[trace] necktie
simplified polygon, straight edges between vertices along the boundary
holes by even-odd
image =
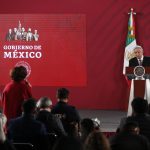
[[[143,60],[139,59],[139,66],[142,66],[142,61]]]

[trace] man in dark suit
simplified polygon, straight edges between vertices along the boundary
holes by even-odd
[[[15,119],[10,120],[10,122],[8,128],[8,135],[10,139],[11,140],[16,143],[29,143],[33,144],[36,148],[37,150],[46,149],[44,150],[48,149],[48,144],[47,137],[46,133],[47,134],[45,126],[40,122],[36,120],[35,120],[34,116],[36,107],[36,103],[34,99],[32,98],[31,98],[27,100],[23,103],[23,114],[22,116]]]
[[[37,107],[38,111],[36,115],[36,120],[40,121],[41,122],[45,125],[46,128],[48,133],[53,133],[60,137],[60,136],[65,135],[66,135],[66,134],[61,121],[58,117],[51,113],[52,103],[52,101],[47,97],[41,97],[37,103]]]
[[[133,52],[134,50],[135,57],[129,60],[129,65],[130,67],[141,66],[145,66],[143,67],[147,66],[150,66],[150,57],[144,56],[143,53],[143,48],[142,47],[137,45],[134,49]]]
[[[64,128],[65,130],[68,134],[68,135],[70,134],[74,134],[73,132],[77,129],[75,129],[77,126],[77,123],[79,126],[80,118],[79,114],[77,110],[74,106],[68,105],[69,95],[69,90],[68,90],[65,88],[60,88],[59,90],[58,88],[57,95],[58,103],[56,104],[52,110],[52,113],[55,114],[60,117],[61,120]]]

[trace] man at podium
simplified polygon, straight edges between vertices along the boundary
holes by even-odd
[[[131,82],[130,92],[129,99],[128,109],[127,116],[130,116],[132,113],[131,104],[132,100],[136,97],[140,97],[148,100],[148,103],[150,103],[150,68],[150,57],[146,56],[143,55],[143,48],[141,46],[137,45],[133,50],[135,57],[129,60],[129,69],[130,67],[134,69],[131,69],[131,70],[127,76],[129,80],[132,80]],[[135,79],[133,80],[131,79]]]
[[[135,57],[129,60],[129,67],[141,66],[146,67],[146,66],[150,66],[150,57],[144,56],[143,53],[143,48],[140,46],[138,45],[133,49]]]

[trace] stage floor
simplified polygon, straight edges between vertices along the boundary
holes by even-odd
[[[85,118],[97,118],[99,119],[101,123],[100,122],[101,130],[104,132],[115,132],[120,122],[120,120],[122,117],[126,117],[127,116],[127,112],[123,111],[109,110],[79,110],[79,114],[80,113],[82,119]]]

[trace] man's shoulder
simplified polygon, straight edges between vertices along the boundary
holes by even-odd
[[[138,58],[134,57],[129,60],[129,61],[133,61],[137,59]]]
[[[150,60],[150,56],[144,56],[144,59],[149,60]]]
[[[12,125],[19,124],[19,122],[22,122],[22,116],[20,117],[14,118],[9,120],[8,124]]]

